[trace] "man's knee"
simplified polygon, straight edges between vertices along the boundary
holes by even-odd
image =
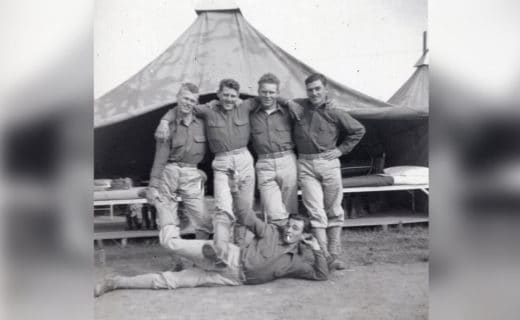
[[[166,225],[161,227],[161,229],[159,233],[159,240],[161,245],[166,248],[171,249],[175,244],[175,240],[181,239],[180,238],[180,230],[178,226],[172,225]]]

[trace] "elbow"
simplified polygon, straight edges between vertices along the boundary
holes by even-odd
[[[358,134],[361,139],[364,135],[365,135],[366,131],[365,127],[363,126],[361,126],[358,130]]]

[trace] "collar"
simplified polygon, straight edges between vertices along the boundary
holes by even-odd
[[[193,123],[198,121],[197,117],[192,113],[191,116],[191,120],[190,118],[187,122],[186,119],[180,116],[178,115],[180,114],[176,114],[176,118],[175,121],[177,125],[181,124],[181,122],[186,126],[188,127]]]
[[[286,110],[280,106],[281,105],[277,102],[276,101],[275,111],[274,109],[273,113],[279,111],[283,114],[285,114]],[[260,102],[259,101],[255,101],[257,102],[257,106],[256,107],[253,111],[255,113],[259,112],[260,111],[264,111],[262,106]]]
[[[232,111],[237,108],[236,103],[231,110],[225,110],[223,106],[221,102],[220,104],[220,100],[217,104],[217,107],[218,111],[225,113],[225,112]]]
[[[310,99],[307,99],[309,106],[315,109],[323,109],[331,107],[334,105],[334,100],[330,98],[327,96],[324,102],[320,106],[316,107],[314,107],[312,103],[311,104]]]

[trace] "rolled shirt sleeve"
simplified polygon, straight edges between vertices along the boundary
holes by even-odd
[[[156,141],[156,150],[153,164],[150,176],[150,180],[149,185],[151,187],[158,187],[161,179],[162,172],[165,166],[169,156],[170,152],[170,145],[171,141],[169,139],[165,141]]]

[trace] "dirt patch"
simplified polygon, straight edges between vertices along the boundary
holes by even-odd
[[[95,319],[245,319],[249,320],[266,319],[427,319],[428,307],[428,228],[413,227],[395,231],[348,230],[343,233],[343,259],[347,264],[347,270],[334,272],[328,281],[322,282],[288,279],[281,279],[267,284],[252,286],[180,289],[176,290],[121,290],[109,293],[97,299],[95,303]],[[96,266],[96,278],[101,279],[104,275],[114,273],[128,275],[169,270],[171,266],[171,256],[153,240],[132,242],[125,249],[114,245],[106,247],[106,267]]]

